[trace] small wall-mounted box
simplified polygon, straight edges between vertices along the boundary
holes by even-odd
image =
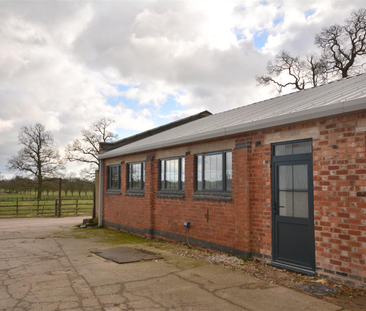
[[[190,222],[184,222],[184,227],[186,228],[190,228],[191,224]]]

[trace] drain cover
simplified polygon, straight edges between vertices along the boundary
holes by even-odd
[[[104,258],[115,262],[120,264],[127,263],[137,262],[142,261],[158,259],[162,259],[163,257],[157,255],[151,252],[143,250],[137,250],[125,247],[120,247],[116,248],[96,250],[91,250],[91,252],[99,256]]]
[[[321,296],[331,294],[338,292],[340,291],[336,289],[320,283],[313,282],[311,283],[310,283],[294,287],[295,288],[304,290],[304,291],[312,294],[317,296]]]

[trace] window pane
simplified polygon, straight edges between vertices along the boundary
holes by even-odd
[[[142,188],[144,188],[145,180],[145,162],[143,162],[142,165]]]
[[[181,184],[182,190],[185,189],[185,159],[183,158],[181,158]]]
[[[290,155],[292,154],[292,144],[286,144],[284,145],[276,145],[275,148],[275,156]]]
[[[232,154],[231,152],[227,152],[226,155],[226,189],[227,191],[231,191],[232,189]]]
[[[177,159],[173,159],[175,160],[166,160],[166,189],[177,190],[178,188],[178,170],[179,160]]]
[[[197,156],[197,190],[203,190],[202,177],[203,168],[202,165],[202,156]]]
[[[312,151],[312,145],[311,141],[305,141],[307,142],[289,143],[275,146],[275,156],[298,154],[311,153]]]
[[[293,154],[298,154],[311,153],[312,151],[312,145],[310,141],[308,141],[306,142],[294,143],[293,146]]]
[[[119,187],[119,171],[117,166],[115,166],[110,168],[110,187],[113,189],[118,189]]]
[[[223,168],[222,167],[222,154],[218,154],[216,155],[208,155],[204,156],[204,166],[205,164],[204,173],[204,181],[205,189],[208,190],[223,190],[223,186],[222,182],[223,178],[222,173]]]
[[[130,164],[131,177],[130,184],[131,188],[134,189],[141,189],[141,181],[142,183],[141,176],[141,163],[137,163],[135,164]]]
[[[160,167],[161,171],[160,182],[161,189],[165,189],[165,180],[164,176],[165,168],[165,161],[161,161],[161,169]]]

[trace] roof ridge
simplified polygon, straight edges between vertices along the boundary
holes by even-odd
[[[100,151],[108,151],[119,147],[124,146],[145,138],[171,129],[196,120],[212,115],[212,113],[206,110],[200,112],[193,115],[188,116],[184,118],[176,120],[148,130],[143,132],[138,133],[134,135],[126,137],[116,141],[112,142],[103,142],[99,143],[99,147]]]
[[[338,79],[328,82],[318,86],[314,86],[303,90],[298,90],[291,93],[285,94],[255,102],[247,105],[241,106],[226,110],[213,114],[211,115],[214,116],[219,115],[231,111],[243,108],[252,106],[279,98],[288,96],[311,90],[316,88],[320,88],[331,84],[340,82],[344,80],[350,79],[364,75],[366,76],[366,73],[363,73]]]

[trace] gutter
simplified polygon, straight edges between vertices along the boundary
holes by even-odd
[[[103,226],[103,187],[104,165],[103,160],[100,160],[99,163],[99,202],[98,221],[98,225],[99,227]]]
[[[366,110],[366,97],[345,102],[340,102],[338,103],[311,109],[309,109],[292,113],[249,122],[242,124],[222,128],[192,135],[170,139],[163,142],[159,142],[136,147],[130,149],[125,151],[120,151],[116,149],[110,151],[99,155],[98,158],[103,159],[134,153],[173,146],[215,138],[262,129],[293,123],[304,121],[350,112],[362,110]]]

